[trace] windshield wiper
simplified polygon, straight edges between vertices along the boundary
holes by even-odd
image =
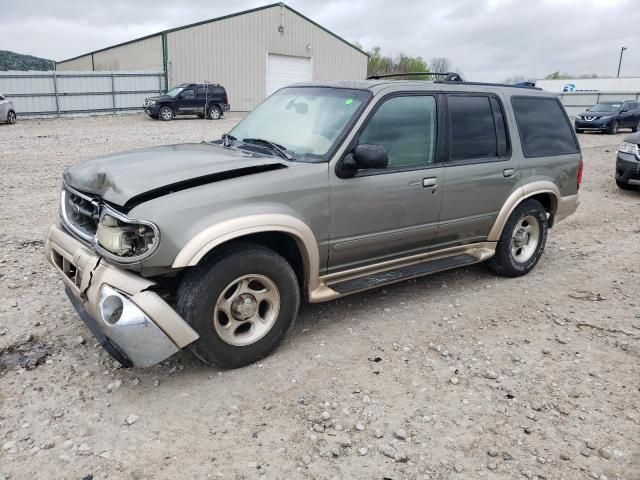
[[[265,139],[257,138],[245,138],[241,140],[245,143],[252,143],[264,145],[268,147],[272,150],[278,153],[279,155],[287,160],[292,161],[296,159],[293,156],[287,152],[286,148],[282,146]]]
[[[232,142],[236,142],[237,138],[227,133],[226,133],[222,135],[222,143],[224,147],[230,147]]]

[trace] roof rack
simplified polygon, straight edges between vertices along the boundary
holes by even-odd
[[[367,77],[367,80],[376,80],[384,78],[400,77],[411,76],[444,76],[444,81],[451,82],[463,82],[462,77],[458,73],[452,72],[406,72],[404,73],[396,73],[388,74],[374,75]]]

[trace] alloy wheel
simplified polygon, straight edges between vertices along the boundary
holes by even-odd
[[[511,255],[516,262],[523,263],[528,261],[535,253],[540,237],[540,227],[536,218],[530,214],[520,220],[514,229],[511,241]]]
[[[213,321],[215,331],[224,342],[233,346],[246,346],[257,342],[269,332],[275,323],[279,313],[281,300],[279,291],[275,283],[268,277],[256,274],[250,274],[238,278],[231,282],[221,293],[214,308]]]

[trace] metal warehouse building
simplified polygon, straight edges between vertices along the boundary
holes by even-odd
[[[266,97],[282,86],[299,81],[314,80],[364,79],[367,71],[367,54],[344,39],[326,29],[283,3],[278,3],[168,30],[59,62],[56,67],[60,71],[78,71],[159,70],[166,73],[169,87],[185,82],[201,82],[205,80],[223,85],[227,89],[232,110],[249,111]]]

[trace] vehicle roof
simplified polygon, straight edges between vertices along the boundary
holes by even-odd
[[[294,87],[316,87],[341,88],[363,90],[368,90],[375,94],[387,89],[412,91],[419,90],[442,91],[456,91],[493,92],[500,91],[507,92],[512,95],[530,95],[551,97],[556,96],[552,93],[543,91],[537,88],[521,86],[485,83],[449,81],[405,80],[376,79],[368,80],[319,81],[300,82],[289,86]]]

